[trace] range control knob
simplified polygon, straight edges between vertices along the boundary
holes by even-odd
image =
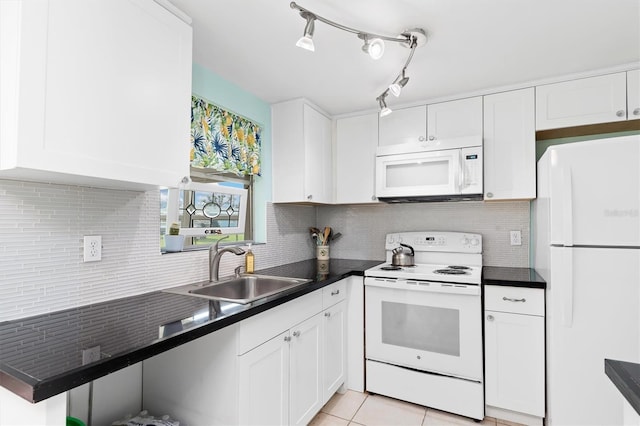
[[[464,244],[465,246],[469,244],[469,239],[466,237],[464,237],[461,242],[463,246]]]
[[[474,246],[480,245],[479,244],[479,240],[477,238],[473,238],[471,241],[471,245]]]

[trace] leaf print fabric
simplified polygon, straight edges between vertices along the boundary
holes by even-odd
[[[191,165],[194,167],[215,169],[216,171],[233,173],[239,176],[260,175],[261,126],[245,118],[231,113],[196,96],[192,96],[191,125]]]

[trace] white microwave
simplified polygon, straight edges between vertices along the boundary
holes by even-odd
[[[376,154],[376,196],[380,201],[395,202],[483,200],[483,150],[481,138],[461,138],[448,141],[439,141],[437,147],[426,142],[418,144],[403,144],[379,147]]]

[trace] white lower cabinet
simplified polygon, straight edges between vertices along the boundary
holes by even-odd
[[[317,314],[239,357],[239,424],[244,425],[260,425],[307,424],[322,407],[321,349],[322,339],[322,314]]]
[[[287,331],[239,357],[239,424],[246,425],[254,424],[279,425],[288,423],[289,409],[289,362],[290,353],[288,339],[290,335]]]
[[[323,340],[323,323],[321,314],[318,314],[291,328],[290,353],[290,382],[289,425],[307,425],[323,405],[323,370],[322,366]]]
[[[323,312],[323,399],[323,405],[329,400],[346,380],[346,329],[347,331],[346,323],[347,319],[346,310],[346,301],[343,300],[327,309]]]
[[[485,381],[487,414],[491,415],[490,406],[530,416],[531,420],[540,419],[545,416],[545,338],[544,289],[523,288],[504,286],[486,286],[484,319],[485,331]],[[523,423],[539,424],[535,421],[528,421],[523,418],[509,419],[502,415],[498,417]]]

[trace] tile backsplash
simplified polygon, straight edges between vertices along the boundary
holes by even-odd
[[[202,280],[208,277],[207,250],[167,254],[160,254],[159,191],[139,192],[4,180],[0,180],[0,322],[152,291]],[[315,250],[308,233],[309,226],[331,226],[344,235],[331,248],[331,257],[353,259],[384,259],[383,240],[387,232],[425,230],[453,230],[482,233],[484,238],[484,263],[488,265],[509,266],[528,266],[529,202],[489,203],[480,202],[357,206],[328,206],[266,205],[267,244],[255,244],[256,270],[312,258]],[[87,235],[102,235],[102,261],[83,263],[83,237]],[[220,276],[230,275],[235,267],[243,263],[243,257],[225,253],[220,266]],[[509,230],[522,230],[522,246],[509,246]]]

